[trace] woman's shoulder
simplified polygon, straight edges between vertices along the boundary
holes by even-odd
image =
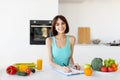
[[[75,40],[75,36],[71,35],[68,35],[70,40]]]
[[[46,44],[51,44],[52,42],[52,37],[48,37],[47,39],[46,37]]]
[[[67,35],[69,36],[69,40],[71,44],[72,42],[74,44],[76,39],[75,36],[71,35]]]

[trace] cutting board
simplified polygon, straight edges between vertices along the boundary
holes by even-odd
[[[90,44],[90,28],[88,27],[78,27],[78,43],[81,44]]]

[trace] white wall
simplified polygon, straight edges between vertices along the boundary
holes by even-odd
[[[30,38],[29,34],[30,34],[29,30],[30,28],[29,24],[29,20],[34,19],[52,19],[57,13],[58,15],[58,1],[56,0],[18,0],[0,0],[0,29],[0,37],[1,35],[0,42],[0,67],[5,67],[11,64],[18,62],[36,62],[37,57],[38,58],[41,58],[45,61],[43,62],[47,62],[46,46],[44,45],[30,45],[29,38]],[[86,2],[78,4],[72,4],[72,8],[70,3],[68,4],[60,4],[61,13],[64,13],[65,15],[68,19],[70,23],[70,27],[72,28],[69,34],[75,34],[73,35],[77,36],[77,27],[80,26],[89,26],[96,27],[96,25],[99,29],[94,28],[99,32],[100,26],[102,24],[97,24],[101,22],[105,19],[103,19],[99,21],[96,17],[102,18],[99,16],[94,17],[94,16],[99,14],[96,11],[96,15],[93,10],[91,7],[94,7],[95,4],[97,8],[100,4],[105,6],[104,2],[100,1],[101,2],[92,1],[94,2]],[[119,55],[120,51],[119,52],[119,47],[115,47],[97,46],[84,46],[76,45],[75,48],[74,52],[75,62],[82,64],[89,63],[92,58],[96,56],[105,58],[110,57],[116,58],[116,59],[120,61],[119,59]],[[115,3],[119,8],[119,2],[117,5],[117,2],[113,2],[114,7],[115,7]],[[96,35],[91,35],[94,37],[97,35],[101,35],[95,31]],[[81,6],[79,9],[81,10],[76,9],[76,6]],[[88,12],[88,9],[92,9],[89,12],[91,14],[85,13]],[[118,12],[116,13],[110,13],[111,15],[116,14],[120,13]],[[111,26],[116,23],[114,22],[108,26]],[[119,17],[117,20],[116,15],[115,16],[114,20],[115,18],[118,22]],[[113,4],[111,2],[107,2],[110,3],[110,4],[106,4],[107,5]],[[110,11],[110,9],[108,12],[104,12],[107,13],[111,12]],[[94,14],[94,15],[90,16],[93,12]],[[118,7],[114,10],[117,11]],[[80,16],[79,16],[75,14],[80,14]],[[97,10],[100,12],[102,11]],[[116,24],[118,25],[117,21]],[[71,10],[69,8],[70,6]],[[118,15],[117,15],[118,17],[120,16]],[[106,24],[108,23],[107,21]],[[82,9],[82,13],[81,11]]]
[[[120,19],[120,0],[84,0],[76,3],[75,2],[73,3],[67,2],[69,3],[60,3],[59,8],[59,14],[62,14],[66,16],[70,25],[70,33],[68,34],[72,34],[76,36],[77,39],[78,29],[78,27],[86,27],[86,26],[91,28],[91,40],[94,39],[98,38],[102,40],[104,42],[112,42],[114,40],[120,40],[120,21],[119,23]]]
[[[78,37],[78,27],[90,27],[91,31],[91,40],[97,38],[101,39],[103,43],[104,42],[111,42],[114,40],[120,40],[120,20],[120,4],[119,6],[120,0],[81,0],[78,2],[78,0],[77,1],[77,2],[69,2],[71,1],[65,2],[61,2],[59,5],[59,14],[60,14],[64,15],[67,19],[69,23],[70,27],[70,31],[69,34],[71,34],[77,37]],[[116,61],[116,62],[120,64],[120,58],[119,60],[120,52],[120,47],[116,46],[112,46],[98,45],[78,45],[77,42],[78,42],[77,40],[74,50],[74,56],[75,62],[80,63],[78,64],[83,64],[90,63],[93,58],[96,57],[100,57],[104,59],[110,58],[114,58]]]
[[[30,27],[29,22],[31,19],[34,20],[43,20],[47,19],[48,20],[52,20],[55,15],[58,14],[58,0],[0,0],[0,37],[1,35],[0,42],[0,67],[4,65],[10,65],[11,63],[25,61],[36,61],[37,58],[42,58],[44,53],[45,55],[46,53],[45,46],[37,45],[30,45],[30,35],[29,37],[30,31]]]

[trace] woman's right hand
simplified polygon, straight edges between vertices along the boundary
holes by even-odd
[[[62,69],[63,71],[68,73],[72,71],[71,70],[69,67],[63,66]]]

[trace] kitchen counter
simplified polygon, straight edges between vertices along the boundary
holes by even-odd
[[[52,70],[47,64],[48,64],[48,57],[46,53],[46,49],[45,46],[41,46],[43,47],[42,49],[40,48],[41,51],[39,53],[35,52],[34,54],[29,54],[28,56],[28,54],[24,52],[16,55],[14,54],[9,55],[11,56],[6,56],[6,58],[5,59],[1,58],[2,60],[1,59],[0,72],[0,80],[120,80],[120,71],[118,71],[114,73],[107,73],[93,72],[93,75],[91,76],[85,76],[84,74],[72,76],[65,76]],[[91,60],[96,57],[100,57],[104,60],[105,59],[112,58],[116,60],[116,62],[120,64],[120,57],[119,59],[120,53],[120,47],[114,46],[110,46],[96,45],[92,45],[88,46],[84,45],[75,45],[74,50],[74,57],[73,55],[75,63],[79,63],[81,65],[89,63],[91,63]],[[10,65],[14,63],[21,62],[36,62],[36,60],[38,57],[43,59],[43,69],[42,71],[38,71],[34,74],[32,74],[29,76],[24,76],[10,75],[6,74],[5,69],[8,65]],[[24,56],[22,57],[21,57],[19,56]],[[36,48],[35,50],[37,50]],[[27,57],[23,57],[25,56]]]
[[[41,71],[36,71],[36,73],[32,73],[28,76],[24,76],[12,75],[8,75],[5,71],[5,69],[0,69],[0,80],[119,80],[120,78],[120,71],[109,73],[97,72],[93,72],[93,75],[91,76],[86,76],[83,74],[71,76],[66,76],[59,73],[53,70],[48,66],[44,65],[43,70]]]

